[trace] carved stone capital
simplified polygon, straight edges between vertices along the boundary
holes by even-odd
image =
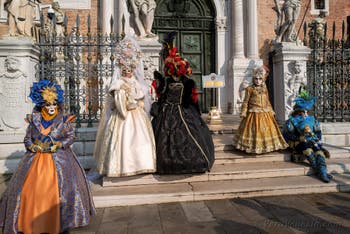
[[[227,29],[227,22],[226,17],[220,17],[222,18],[217,18],[215,21],[216,27],[218,32],[219,31],[226,31]]]

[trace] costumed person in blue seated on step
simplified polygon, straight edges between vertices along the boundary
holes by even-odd
[[[192,70],[188,61],[180,56],[177,52],[177,48],[173,46],[173,40],[170,38],[167,42],[167,48],[165,48],[168,54],[164,62],[164,68],[165,78],[159,73],[155,71],[155,80],[153,84],[158,97],[158,101],[154,103],[151,109],[151,113],[153,116],[152,123],[156,141],[157,159],[157,172],[161,174],[203,173],[210,170],[214,162],[214,147],[211,134],[205,122],[202,120],[198,102],[198,95],[195,82],[191,77]]]
[[[264,66],[253,68],[253,84],[246,88],[244,100],[242,105],[241,120],[238,131],[233,140],[233,145],[238,149],[247,152],[247,153],[258,154],[266,153],[287,148],[288,146],[283,137],[274,116],[274,112],[269,100],[268,91],[265,82],[268,76],[268,67]]]
[[[156,154],[154,138],[152,126],[149,118],[145,110],[149,109],[150,101],[148,101],[150,89],[145,82],[143,73],[144,67],[142,61],[142,56],[140,48],[136,40],[132,36],[127,36],[116,46],[116,69],[114,72],[112,80],[108,88],[108,92],[103,114],[100,120],[97,135],[94,152],[94,156],[97,162],[97,171],[102,175],[109,177],[113,177],[130,176],[145,173],[152,173],[156,171]]]
[[[294,100],[295,104],[293,108],[293,111],[286,122],[283,128],[283,134],[290,147],[293,151],[292,160],[296,162],[303,161],[305,157],[309,162],[311,167],[319,178],[323,181],[327,183],[332,179],[331,175],[327,173],[326,159],[324,158],[329,157],[329,152],[322,146],[322,134],[320,124],[314,116],[307,115],[308,113],[313,107],[315,100],[306,90],[301,90],[299,96]],[[301,160],[297,158],[298,154],[302,156]]]
[[[29,95],[35,105],[32,114],[26,117],[28,126],[24,140],[26,151],[11,179],[0,201],[0,226],[5,234],[17,233],[60,233],[76,227],[88,225],[91,216],[95,214],[95,210],[88,183],[83,169],[71,148],[75,137],[72,123],[76,116],[63,114],[64,106],[63,91],[59,85],[46,79],[34,82]]]

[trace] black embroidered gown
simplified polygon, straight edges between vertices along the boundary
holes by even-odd
[[[170,77],[165,78],[163,81],[158,83],[157,92],[162,91],[158,103],[158,112],[152,121],[156,143],[157,167],[157,172],[162,174],[199,173],[209,171],[213,164],[214,160],[214,147],[211,134],[206,124],[201,118],[198,104],[192,100],[192,89],[195,88],[195,81],[184,76],[177,81]]]

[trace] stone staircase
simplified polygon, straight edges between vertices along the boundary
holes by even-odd
[[[149,174],[118,178],[103,178],[101,183],[91,183],[95,203],[97,207],[103,207],[133,205],[186,201],[193,201],[228,198],[296,194],[350,191],[350,147],[324,144],[331,153],[331,159],[327,160],[329,172],[333,174],[334,178],[331,183],[323,183],[314,176],[307,163],[298,164],[290,162],[290,154],[287,150],[260,155],[249,155],[233,149],[232,140],[240,120],[234,116],[224,116],[222,123],[208,125],[213,133],[216,156],[215,164],[209,173],[201,174],[173,175],[165,175]]]

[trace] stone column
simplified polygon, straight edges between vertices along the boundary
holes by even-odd
[[[276,115],[276,119],[280,124],[284,123],[290,113],[293,104],[292,101],[297,94],[298,90],[293,88],[295,82],[301,82],[302,78],[297,78],[301,81],[292,80],[294,79],[291,69],[293,68],[293,63],[294,65],[297,60],[301,70],[306,71],[306,63],[311,52],[310,49],[302,45],[298,45],[294,42],[282,42],[274,45],[272,49],[274,53],[273,58],[273,81],[274,103],[274,108]],[[306,84],[306,73],[305,76],[305,81],[302,82]]]
[[[247,0],[247,18],[246,16],[247,22],[247,57],[253,59],[259,58],[258,57],[258,32],[257,11],[257,0]]]
[[[219,75],[224,75],[227,68],[225,62],[226,59],[229,54],[230,53],[225,50],[226,45],[225,40],[226,34],[227,32],[226,17],[216,18],[216,51],[217,57],[216,70]],[[227,108],[227,104],[226,95],[223,95],[223,93],[224,92],[220,92],[220,95],[218,100],[218,109],[221,114],[222,110],[220,107],[225,108]],[[220,89],[222,90],[222,88],[218,88]]]
[[[121,35],[123,33],[123,24],[122,20],[123,16],[123,4],[122,0],[118,0],[116,5],[117,5],[115,14],[117,22],[117,31],[116,31],[118,35]],[[125,17],[124,15],[124,19],[125,21]],[[125,29],[124,27],[124,31]],[[125,24],[124,26],[125,27]]]
[[[102,26],[102,32],[105,33],[110,33],[111,31],[110,20],[112,15],[115,23],[116,21],[116,20],[114,16],[114,0],[102,0],[102,21],[103,19]]]
[[[28,97],[32,83],[37,80],[35,67],[38,63],[40,53],[38,49],[31,38],[23,37],[5,37],[0,40],[0,127],[0,174],[13,172],[16,167],[18,162],[25,152],[23,141],[27,124],[24,120],[27,114],[31,114],[33,106],[32,102]]]
[[[244,51],[245,44],[244,35],[244,29],[243,6],[243,0],[233,0],[231,3],[231,53],[232,56],[230,61],[229,68],[227,83],[227,92],[228,112],[234,114],[239,114],[241,105],[240,88],[242,87],[242,83],[247,80],[247,70],[249,70],[250,64],[249,59],[245,58]]]
[[[233,0],[231,4],[231,10],[232,8],[231,15],[232,13],[231,20],[231,24],[232,30],[231,28],[232,36],[231,34],[232,44],[232,50],[233,58],[243,58],[244,56],[244,31],[243,10],[243,1],[241,0]]]

